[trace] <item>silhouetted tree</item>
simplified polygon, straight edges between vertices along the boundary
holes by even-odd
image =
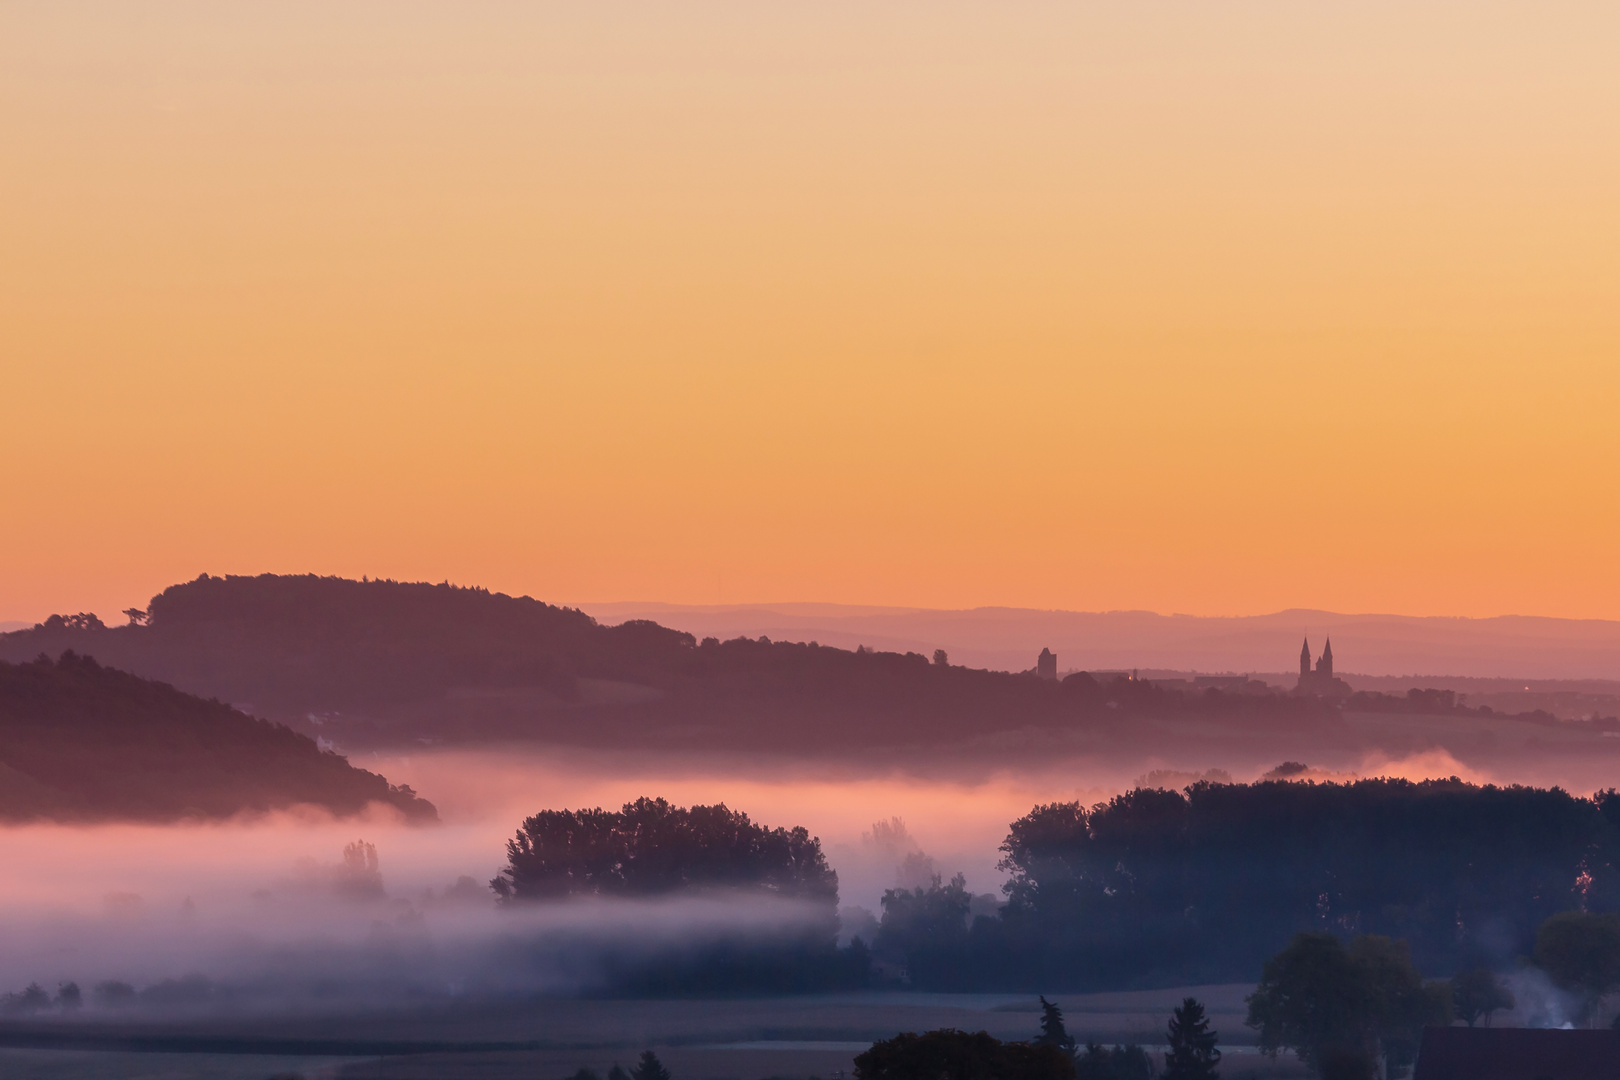
[[[939,648],[934,651],[932,659],[934,664],[941,667],[945,667],[949,666],[948,655],[945,649]]]
[[[615,1062],[610,1069],[608,1073],[607,1080],[631,1080],[631,1074],[624,1069],[621,1065]]]
[[[1370,987],[1338,938],[1329,933],[1301,933],[1264,965],[1257,991],[1248,997],[1248,1025],[1258,1029],[1260,1049],[1274,1056],[1282,1048],[1293,1048],[1300,1060],[1325,1077],[1325,1066],[1332,1060],[1354,1057],[1365,1062],[1370,1073],[1375,1054],[1373,1043],[1373,1006]]]
[[[1605,995],[1620,986],[1620,915],[1567,911],[1549,918],[1537,931],[1534,958],[1555,985],[1579,995],[1582,1001],[1580,1019],[1583,1024],[1595,1017],[1595,1010]]]
[[[1442,983],[1424,984],[1403,943],[1368,934],[1352,940],[1348,948],[1329,933],[1301,933],[1264,965],[1260,984],[1248,1000],[1248,1025],[1259,1029],[1261,1049],[1273,1055],[1288,1046],[1322,1077],[1372,1075],[1381,1056],[1393,1071],[1412,1062],[1422,1026],[1449,1022],[1449,990]]]
[[[630,1080],[671,1080],[671,1074],[653,1051],[647,1050],[642,1053],[637,1064],[630,1072]]]
[[[1188,997],[1173,1012],[1168,1025],[1164,1080],[1217,1080],[1221,1052],[1217,1048],[1218,1032],[1212,1030],[1203,1005],[1196,998]]]
[[[967,970],[971,895],[966,889],[964,875],[958,874],[945,884],[936,873],[928,887],[887,889],[882,899],[883,914],[874,947],[875,954],[904,964],[912,984],[942,990],[959,990],[971,975]]]
[[[335,890],[341,895],[354,899],[379,899],[385,894],[376,846],[362,839],[345,845],[343,852],[343,861],[333,880]]]
[[[37,983],[30,983],[22,992],[8,993],[0,1003],[0,1011],[16,1015],[24,1015],[49,1010],[51,1003],[51,998],[47,991]]]
[[[1471,1028],[1479,1021],[1489,1027],[1491,1016],[1497,1010],[1512,1010],[1516,1004],[1513,994],[1491,970],[1482,968],[1458,973],[1450,981],[1455,1014]]]
[[[1050,1045],[1072,1054],[1077,1046],[1074,1038],[1067,1033],[1060,1008],[1054,1003],[1046,1001],[1043,994],[1039,999],[1042,1008],[1041,1033],[1031,1042],[1037,1045]]]
[[[1423,1027],[1448,1025],[1452,1018],[1450,986],[1442,981],[1425,982],[1412,962],[1407,943],[1378,935],[1360,935],[1349,942],[1347,949],[1351,960],[1365,981],[1370,996],[1372,1028],[1377,1048],[1384,1060],[1386,1073],[1401,1072],[1415,1061]]]
[[[837,874],[828,866],[818,840],[801,827],[772,829],[753,823],[746,814],[718,805],[681,808],[661,799],[640,798],[616,812],[601,810],[545,810],[525,820],[507,847],[508,865],[490,884],[503,902],[538,900],[583,894],[638,896],[665,894],[691,888],[740,888],[816,902],[828,908],[830,920],[837,901]]]
[[[56,1006],[63,1011],[75,1011],[81,1008],[83,1003],[81,990],[75,982],[69,981],[60,984],[56,998]]]

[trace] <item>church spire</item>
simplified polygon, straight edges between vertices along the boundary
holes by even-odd
[[[1301,678],[1305,678],[1309,675],[1311,668],[1311,655],[1307,637],[1304,641],[1300,661],[1300,672]]]
[[[1333,661],[1330,637],[1326,641],[1323,654],[1317,666],[1317,671],[1325,678],[1332,678],[1333,672]]]

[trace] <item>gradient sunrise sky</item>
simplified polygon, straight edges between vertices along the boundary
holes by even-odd
[[[457,581],[556,600],[831,601],[949,607],[988,604],[1240,615],[1295,606],[1418,614],[1620,616],[1620,4],[1591,2],[855,3],[276,3],[0,3],[0,442],[7,466],[0,540],[0,619],[126,607],[197,573],[306,572]]]

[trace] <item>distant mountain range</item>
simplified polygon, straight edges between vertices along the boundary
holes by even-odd
[[[647,618],[701,637],[767,636],[784,640],[818,640],[821,644],[924,653],[943,647],[954,662],[997,670],[1029,670],[1043,647],[1058,654],[1060,670],[1153,670],[1214,673],[1271,673],[1292,683],[1303,637],[1309,637],[1316,652],[1331,635],[1339,671],[1357,688],[1356,676],[1434,680],[1448,677],[1523,680],[1620,680],[1620,622],[1512,616],[1482,619],[1343,614],[1303,609],[1245,617],[1204,617],[1132,611],[1094,613],[995,607],[960,610],[940,610],[790,603],[734,606],[686,606],[651,603],[582,604],[583,609],[605,623]]]

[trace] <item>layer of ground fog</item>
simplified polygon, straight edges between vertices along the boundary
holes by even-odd
[[[1598,773],[1620,763],[1620,720],[1562,720],[1544,711],[1512,716],[1465,706],[1453,696],[1362,693],[1342,702],[1279,693],[1259,683],[1193,690],[1168,689],[1143,681],[1078,673],[1058,682],[943,663],[921,655],[835,648],[807,642],[702,639],[643,620],[606,627],[578,611],[474,588],[302,576],[204,577],[166,589],[128,626],[108,627],[92,615],[55,616],[36,627],[0,636],[0,660],[72,651],[289,724],[347,750],[505,744],[773,754],[799,759],[843,759],[878,766],[946,761],[981,771],[1072,756],[1125,760],[1154,756],[1207,765],[1246,760],[1345,761],[1439,749],[1464,766],[1488,770],[1533,759]]]

